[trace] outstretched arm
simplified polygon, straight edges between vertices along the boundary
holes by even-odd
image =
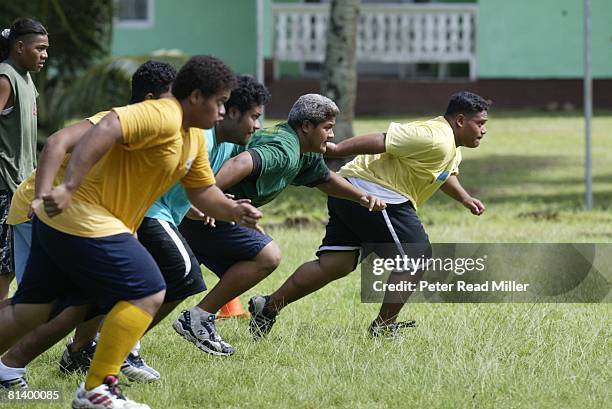
[[[43,193],[48,193],[51,189],[57,172],[67,153],[71,151],[81,139],[86,132],[94,126],[89,121],[84,120],[56,132],[49,137],[44,147],[38,162],[35,186],[35,199],[40,199]]]
[[[258,229],[257,222],[262,217],[262,213],[254,207],[250,205],[248,200],[240,200],[236,201],[229,199],[216,185],[213,185],[201,188],[188,188],[186,189],[190,202],[200,211],[213,218],[228,221],[232,221],[247,227]]]
[[[215,176],[217,187],[223,191],[224,191],[239,183],[241,181],[250,175],[253,171],[254,166],[251,154],[247,151],[241,153],[225,162]]]
[[[359,136],[349,138],[337,144],[329,142],[327,144],[327,150],[324,156],[335,158],[363,154],[370,154],[385,153],[385,143],[386,133],[376,133]]]
[[[343,199],[347,199],[358,203],[372,211],[382,211],[386,206],[385,202],[378,198],[367,194],[354,186],[345,179],[333,172],[330,172],[330,177],[328,181],[317,186],[316,187],[328,195],[331,196]]]
[[[118,116],[115,112],[110,112],[95,126],[85,133],[74,149],[66,170],[63,182],[46,194],[42,194],[45,210],[50,217],[52,217],[60,213],[69,206],[72,196],[80,186],[87,174],[91,169],[102,157],[106,153],[110,150],[115,143],[119,143],[123,141],[123,134]]]
[[[441,187],[440,189],[446,194],[461,203],[475,215],[481,215],[485,210],[484,204],[479,200],[470,196],[467,192],[461,185],[456,175],[451,175]]]

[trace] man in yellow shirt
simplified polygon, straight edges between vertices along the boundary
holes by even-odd
[[[100,334],[100,339],[85,383],[79,386],[72,407],[145,408],[149,406],[127,400],[117,388],[119,367],[131,349],[150,324],[165,295],[165,282],[154,260],[133,235],[150,205],[179,179],[187,191],[190,200],[197,208],[218,219],[229,220],[253,227],[262,214],[248,204],[231,201],[217,188],[207,157],[201,129],[212,127],[224,114],[223,105],[235,83],[235,77],[229,68],[218,59],[208,56],[194,56],[179,71],[172,89],[174,97],[141,103],[114,109],[86,134],[74,149],[62,183],[56,187],[36,186],[42,202],[35,210],[31,253],[22,282],[13,298],[13,307],[0,309],[0,352],[4,352],[22,336],[49,317],[56,301],[80,306],[84,317],[90,304],[108,312]],[[44,179],[48,169],[41,165],[37,172]]]
[[[182,245],[180,233],[176,232],[176,241],[172,238],[155,236],[141,225],[137,232],[138,239],[151,254],[159,267],[167,285],[164,303],[158,311],[151,326],[160,321],[181,301],[191,295],[206,290],[199,265],[188,245]],[[0,388],[27,388],[26,367],[31,361],[65,337],[73,330],[79,317],[74,315],[74,308],[66,308],[59,314],[24,337],[0,358]],[[35,193],[35,171],[19,185],[13,196],[7,222],[14,230],[13,245],[17,284],[21,282],[30,252],[32,231],[31,222],[31,206]],[[62,129],[50,136],[45,145],[40,164],[57,170],[53,184],[61,184],[66,166],[70,158],[70,153],[82,136],[105,116],[109,111],[102,111],[93,116]],[[131,80],[131,104],[146,100],[172,96],[170,90],[177,71],[168,63],[150,60],[142,64],[134,73]],[[95,351],[95,337],[104,316],[101,315],[77,326],[74,339],[70,338],[60,361],[60,370],[65,373],[80,371],[86,372]],[[136,344],[121,367],[121,373],[131,381],[150,381],[159,379],[160,375],[156,370],[148,366],[140,354],[140,343]],[[186,275],[183,254],[187,254],[191,260],[190,269]],[[161,250],[150,245],[157,240],[173,244],[163,246]],[[36,184],[40,187],[50,182],[39,179]]]
[[[385,254],[384,257],[392,257],[402,252],[402,244],[415,243],[430,251],[429,239],[416,213],[416,209],[438,189],[460,202],[475,215],[481,215],[485,209],[483,204],[464,190],[457,177],[461,156],[460,147],[477,148],[485,134],[489,102],[471,92],[461,92],[451,96],[445,115],[426,121],[418,121],[405,124],[391,123],[386,133],[377,133],[348,139],[338,144],[328,144],[327,156],[338,157],[359,155],[341,169],[339,173],[360,189],[385,201],[388,207],[381,212],[369,212],[347,200],[328,197],[329,221],[322,243],[317,252],[318,259],[301,265],[271,296],[253,296],[249,302],[251,314],[251,333],[256,337],[265,336],[271,329],[280,310],[289,304],[352,272],[358,264],[360,250],[363,243],[389,243],[392,254]],[[370,326],[369,331],[373,336],[394,336],[402,326],[413,326],[415,322],[397,323],[396,319],[409,293],[402,294],[401,302],[387,293],[378,315]]]

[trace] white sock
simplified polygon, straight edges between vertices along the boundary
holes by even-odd
[[[7,380],[14,379],[21,376],[24,376],[26,372],[26,368],[15,368],[9,367],[4,364],[0,357],[0,380]]]
[[[140,340],[139,340],[132,349],[131,352],[134,355],[139,355],[139,352],[141,348],[141,345]]]

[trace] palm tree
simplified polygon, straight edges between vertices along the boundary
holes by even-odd
[[[356,41],[360,4],[360,0],[332,0],[331,4],[327,35],[326,55],[323,67],[321,86],[322,93],[335,101],[340,109],[340,114],[336,122],[335,131],[337,142],[354,135],[353,126],[354,108],[356,97],[357,80],[356,67]]]

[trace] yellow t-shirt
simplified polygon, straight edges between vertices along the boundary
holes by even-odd
[[[12,198],[9,212],[6,223],[10,225],[17,225],[29,221],[28,214],[30,206],[35,194],[35,188],[36,170],[34,170],[28,178],[19,185]],[[53,185],[55,186],[59,184],[63,181],[65,170],[70,158],[70,153],[67,153],[59,168],[54,180]],[[85,119],[95,126],[109,111],[103,111]]]
[[[359,155],[354,160],[343,166],[339,172],[343,177],[355,177],[379,184],[402,195],[411,201],[416,208],[425,202],[446,180],[450,175],[458,174],[458,167],[461,160],[461,154],[460,149],[456,147],[452,129],[444,117],[441,116],[427,121],[417,121],[404,124],[391,123],[388,129],[385,142],[386,152],[381,154]]]
[[[136,231],[149,207],[167,190],[179,180],[185,188],[196,188],[210,186],[216,182],[209,164],[205,142],[201,129],[191,128],[185,132],[182,128],[182,108],[175,98],[164,98],[112,109],[119,117],[123,135],[123,143],[115,144],[93,167],[73,197],[71,205],[60,214],[52,218],[48,217],[40,205],[36,210],[37,216],[46,224],[65,233],[83,237],[102,237],[126,232],[131,233]]]

